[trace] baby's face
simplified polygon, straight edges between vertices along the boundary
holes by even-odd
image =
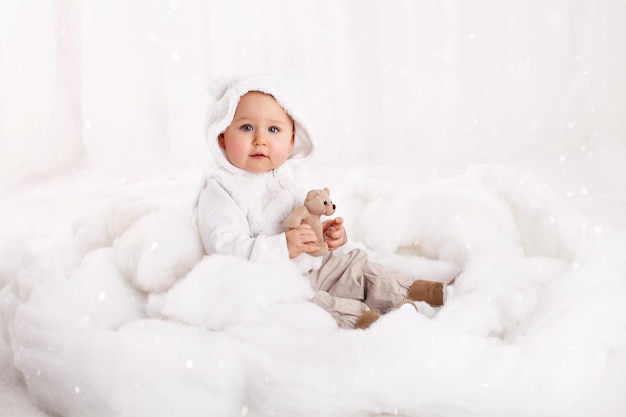
[[[262,173],[279,167],[286,161],[294,146],[294,124],[292,119],[276,101],[272,96],[259,92],[250,92],[241,97],[232,122],[222,135],[218,138],[219,144],[225,151],[226,156],[230,163],[246,171],[254,173]]]

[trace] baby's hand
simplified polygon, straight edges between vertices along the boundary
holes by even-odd
[[[344,245],[347,241],[347,237],[345,229],[343,225],[344,221],[342,217],[338,217],[327,221],[323,223],[323,229],[325,242],[326,242],[330,251],[332,251]]]
[[[285,233],[286,237],[289,254],[289,258],[292,259],[303,253],[310,253],[319,251],[322,247],[317,243],[317,238],[311,226],[302,223],[300,226],[289,230]]]

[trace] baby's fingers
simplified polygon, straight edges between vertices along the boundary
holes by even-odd
[[[343,231],[339,229],[329,228],[331,229],[328,229],[326,233],[325,232],[326,237],[332,240],[340,239],[343,235]]]
[[[316,242],[317,238],[314,232],[310,226],[305,224],[303,224],[296,229],[298,233],[299,240],[304,243],[309,243]]]
[[[316,252],[321,250],[321,246],[317,244],[304,244],[302,250],[304,251],[302,252],[311,253]]]

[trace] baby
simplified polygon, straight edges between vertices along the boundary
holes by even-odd
[[[312,301],[322,307],[334,317],[340,327],[364,329],[385,313],[406,301],[424,301],[435,307],[443,305],[443,283],[413,279],[407,276],[387,272],[379,265],[371,261],[364,250],[336,251],[348,242],[343,220],[340,216],[323,223],[323,232],[329,251],[324,257],[310,256],[320,249],[312,228],[305,224],[285,232],[282,225],[293,209],[304,201],[305,190],[294,180],[293,165],[311,155],[314,147],[309,126],[287,84],[283,80],[269,76],[258,76],[223,82],[217,92],[217,101],[209,108],[207,124],[207,142],[216,167],[207,172],[198,200],[197,215],[200,237],[207,254],[227,254],[251,260],[268,262],[291,259],[308,278],[315,292]]]

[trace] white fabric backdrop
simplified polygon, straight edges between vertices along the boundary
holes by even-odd
[[[203,163],[203,113],[208,100],[204,87],[207,76],[235,71],[279,71],[297,74],[309,89],[309,111],[317,129],[320,153],[331,162],[372,163],[416,162],[444,169],[462,155],[464,160],[505,162],[510,155],[530,157],[559,149],[586,146],[601,137],[624,140],[626,113],[626,57],[625,40],[626,3],[616,0],[532,0],[352,1],[223,0],[185,1],[3,0],[0,4],[0,175],[5,179],[85,167],[127,176],[173,165]]]

